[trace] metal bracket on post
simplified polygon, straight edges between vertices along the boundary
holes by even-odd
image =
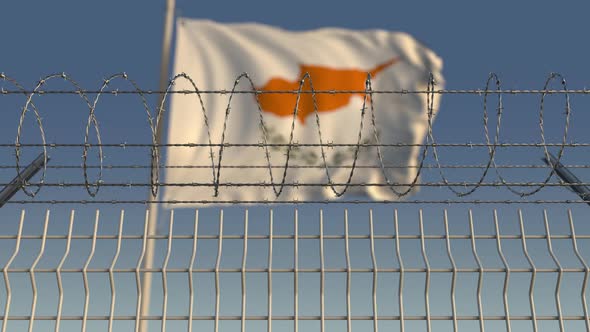
[[[582,181],[579,180],[572,172],[559,162],[557,160],[550,152],[549,154],[550,161],[544,156],[543,160],[546,164],[555,169],[556,174],[560,177],[562,181],[568,184],[572,191],[576,193],[581,199],[585,201],[590,205],[590,190],[586,185],[581,185]]]
[[[22,186],[24,184],[34,176],[39,170],[45,166],[46,160],[49,161],[49,157],[45,158],[44,152],[42,153],[30,164],[20,173],[7,185],[0,192],[0,207],[4,206],[16,193]]]

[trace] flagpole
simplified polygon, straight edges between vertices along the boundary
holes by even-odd
[[[174,24],[175,0],[166,0],[164,24],[162,44],[160,73],[159,86],[159,91],[165,91],[168,85],[169,75],[170,54]],[[143,272],[141,307],[141,317],[149,316],[149,311],[151,296],[151,290],[153,273],[149,273]],[[150,203],[148,207],[149,216],[148,221],[148,237],[156,235],[157,232],[159,208],[157,203]],[[155,239],[145,239],[146,243],[146,250],[144,260],[144,270],[151,269],[153,266],[155,247]],[[157,121],[156,136],[156,144],[161,144],[162,140],[163,116]],[[148,330],[148,320],[141,320],[140,325],[140,331],[145,332]],[[164,93],[158,94],[158,112],[163,111],[159,109],[164,97]],[[153,201],[157,200],[157,194],[153,195],[151,189],[149,195],[149,200]],[[152,159],[152,170],[156,167],[153,162],[160,162]]]

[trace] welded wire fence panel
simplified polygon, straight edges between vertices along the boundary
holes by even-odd
[[[577,186],[588,185],[589,113],[582,111],[590,106],[587,89],[570,89],[559,74],[551,74],[538,90],[503,89],[496,75],[491,75],[482,89],[438,90],[432,81],[424,91],[372,91],[368,85],[367,91],[252,91],[236,85],[230,90],[202,91],[174,91],[172,82],[166,91],[143,90],[125,74],[111,76],[96,90],[86,90],[66,74],[49,75],[30,88],[3,74],[0,78],[0,183],[3,187],[37,155],[52,160],[0,210],[0,264],[3,282],[0,286],[0,331],[140,331],[147,320],[149,330],[242,331],[588,331],[590,322],[587,302],[590,248],[589,199],[573,192],[542,159],[551,153],[581,179]],[[295,139],[280,143],[272,142],[263,134],[260,142],[207,141],[181,144],[157,143],[158,126],[165,117],[165,107],[156,103],[157,96],[194,96],[196,113],[207,107],[197,102],[202,94],[226,100],[232,96],[255,96],[262,93],[317,94],[352,93],[370,98],[381,94],[441,96],[441,106],[435,122],[429,106],[426,141],[414,144],[375,140],[346,144],[328,139],[301,145]],[[297,169],[354,170],[412,168],[420,175],[408,183],[391,183],[386,177],[372,183],[355,181],[355,176],[302,184],[291,180],[227,182],[219,171],[232,168],[261,169],[279,173]],[[276,194],[275,200],[214,201],[214,192],[237,188],[269,192],[292,187],[316,187],[344,191],[339,200],[287,200]],[[339,150],[362,150],[375,157],[369,162],[305,164],[289,158],[291,149],[319,149],[329,162]],[[420,189],[414,195],[397,200],[368,201],[346,194],[346,190],[361,187]],[[274,148],[287,150],[284,160],[261,159],[251,165],[225,164],[221,155]],[[183,186],[211,194],[212,199],[171,201],[148,198],[148,194]],[[167,150],[175,148],[212,149],[212,158],[187,164],[166,163]],[[214,176],[201,182],[166,183],[161,173],[178,169],[211,169]],[[377,151],[411,147],[420,147],[417,164],[383,163]],[[163,211],[156,217],[158,232],[149,234],[146,204],[163,202],[176,209]],[[152,288],[144,288],[145,275],[152,275]],[[180,209],[186,203],[196,204],[199,209]],[[365,111],[370,119],[372,101]],[[149,294],[149,309],[142,308]],[[190,78],[180,74],[173,81]]]
[[[388,209],[377,212],[341,210],[335,213],[301,214],[296,210],[249,214],[248,210],[238,212],[199,215],[198,211],[179,218],[170,213],[164,233],[153,237],[157,243],[157,258],[153,268],[146,270],[140,265],[145,253],[147,221],[140,227],[130,228],[123,210],[117,220],[109,220],[109,231],[101,230],[103,221],[98,211],[92,220],[80,220],[73,210],[66,222],[55,221],[49,212],[40,220],[33,220],[24,212],[19,220],[4,220],[14,232],[5,232],[0,236],[4,285],[1,308],[2,330],[107,330],[118,331],[138,329],[141,309],[141,272],[154,274],[153,302],[148,315],[140,318],[149,321],[153,330],[264,330],[287,331],[329,330],[446,331],[467,330],[522,331],[585,330],[589,326],[587,287],[590,270],[586,257],[590,254],[590,235],[586,220],[574,218],[571,212],[552,218],[547,212],[526,216],[520,210],[509,218],[499,218],[497,212],[477,218],[470,209],[461,216],[449,216],[447,212],[410,214]],[[77,232],[78,224],[90,224],[89,232]],[[33,224],[39,232],[27,231]]]

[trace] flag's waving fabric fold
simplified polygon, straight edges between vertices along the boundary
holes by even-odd
[[[173,146],[167,148],[166,166],[184,166],[165,169],[164,200],[196,201],[321,200],[336,198],[345,191],[344,197],[361,195],[374,199],[395,199],[399,196],[388,186],[370,186],[370,184],[408,184],[416,177],[416,168],[396,168],[366,167],[383,165],[417,166],[421,147],[380,147],[380,158],[375,144],[408,143],[423,143],[427,132],[427,94],[396,94],[388,93],[366,94],[368,73],[372,90],[427,90],[430,73],[434,76],[438,89],[442,88],[442,60],[430,50],[407,34],[380,30],[359,31],[331,28],[299,32],[288,31],[259,24],[222,24],[204,20],[182,19],[178,22],[174,72],[187,74],[200,91],[227,90],[228,93],[172,94],[167,144],[196,144],[196,146]],[[193,83],[182,77],[176,80],[172,90],[195,90]],[[258,90],[262,93],[230,93],[239,77],[235,91]],[[408,187],[400,185],[392,187],[399,193],[404,193]],[[439,94],[434,94],[434,113],[438,108]],[[302,93],[264,93],[272,91],[298,91]],[[356,152],[358,142],[365,145]],[[320,144],[339,144],[321,148]],[[289,148],[289,142],[301,144]],[[236,144],[253,146],[231,146]],[[320,93],[329,90],[334,93]]]

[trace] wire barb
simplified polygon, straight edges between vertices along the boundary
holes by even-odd
[[[140,185],[149,186],[153,195],[157,195],[159,187],[167,185],[160,180],[160,170],[178,167],[211,167],[211,182],[207,184],[193,183],[183,185],[212,187],[211,198],[219,197],[221,188],[236,185],[222,182],[222,170],[233,167],[244,168],[267,168],[270,181],[258,186],[271,187],[277,200],[286,187],[307,185],[302,183],[288,184],[287,177],[289,169],[304,168],[316,168],[324,170],[326,182],[313,184],[325,186],[337,197],[341,197],[351,188],[359,185],[353,182],[356,169],[367,168],[380,169],[382,175],[381,186],[388,188],[398,198],[404,197],[426,183],[420,184],[418,180],[426,169],[434,168],[438,170],[442,185],[448,189],[458,198],[469,196],[482,187],[493,185],[506,188],[518,197],[529,197],[552,185],[549,181],[557,169],[550,166],[544,180],[522,186],[506,179],[501,170],[519,165],[497,165],[495,159],[499,148],[534,147],[543,148],[545,157],[549,158],[549,147],[559,148],[555,162],[560,163],[566,147],[589,147],[590,143],[572,143],[567,141],[571,119],[570,94],[589,94],[588,90],[568,90],[565,78],[557,73],[550,73],[542,89],[536,90],[503,89],[500,78],[494,73],[490,74],[483,89],[436,89],[433,74],[429,76],[426,90],[373,90],[371,74],[367,75],[365,89],[361,91],[335,90],[314,90],[312,77],[308,74],[302,77],[297,90],[259,91],[247,73],[240,74],[235,80],[231,90],[201,90],[189,75],[182,73],[174,76],[164,91],[144,90],[125,73],[114,74],[104,79],[98,90],[85,90],[67,74],[59,73],[48,75],[40,79],[32,90],[26,88],[13,78],[2,73],[0,79],[13,89],[3,89],[3,95],[23,95],[26,99],[20,115],[15,144],[0,144],[0,147],[13,147],[15,151],[15,168],[18,174],[21,168],[23,147],[41,147],[43,158],[47,162],[47,148],[82,147],[82,159],[83,185],[90,197],[96,197],[101,187],[116,185],[104,179],[104,170],[126,167],[122,165],[104,165],[104,148],[111,147],[127,148],[136,147],[146,147],[150,149],[150,165],[134,165],[136,168],[150,168],[150,181]],[[426,99],[426,143],[404,142],[381,142],[375,115],[373,98],[375,94],[424,95]],[[435,95],[477,95],[483,97],[483,128],[485,143],[438,143],[435,137],[433,127]],[[150,131],[150,143],[103,143],[96,113],[101,97],[106,94],[128,94],[138,96],[145,112]],[[83,144],[67,143],[47,143],[41,114],[34,102],[35,97],[48,94],[77,95],[85,102],[89,112],[86,123]],[[166,111],[165,106],[168,97],[174,94],[191,94],[197,96],[207,137],[206,142],[179,144],[157,144],[158,128]],[[343,144],[329,141],[323,136],[317,102],[317,96],[323,94],[348,94],[353,93],[363,95],[363,104],[360,110],[356,143]],[[539,115],[540,142],[530,143],[503,142],[500,138],[504,108],[504,94],[540,95]],[[233,97],[240,94],[252,94],[256,102],[262,141],[254,143],[226,143],[227,124],[231,115]],[[269,93],[296,95],[287,142],[277,144],[270,142],[258,96]],[[445,168],[471,167],[467,165],[443,165],[440,160],[440,147],[488,148],[488,160],[477,167],[482,171],[476,181],[455,183],[449,180]],[[398,165],[394,167],[413,169],[411,180],[400,184],[390,176],[391,165],[385,165],[382,149],[390,147],[420,148],[418,163],[414,165]],[[311,94],[319,143],[300,143],[295,139],[296,121],[301,96]],[[210,165],[167,165],[161,163],[163,147],[204,147],[209,149]],[[545,110],[546,98],[550,95],[564,96],[564,122],[562,140],[558,143],[547,143],[546,138]],[[214,144],[202,95],[228,95],[220,143]],[[226,165],[223,156],[240,147],[264,148],[265,165]],[[31,110],[39,128],[41,144],[22,144],[22,133],[25,116]],[[321,164],[316,165],[296,165],[292,162],[294,151],[303,148],[319,148]],[[326,149],[346,147],[353,151],[351,165],[329,165]],[[55,185],[45,181],[48,169],[66,168],[67,165],[43,166],[42,178],[36,183],[22,183],[21,190],[30,197],[35,197],[43,187]],[[359,155],[364,150],[374,150],[376,157],[375,165],[358,165]],[[489,128],[489,118],[488,103],[491,96],[496,97],[496,124],[494,129]],[[45,87],[54,80],[60,80],[71,86],[71,90],[50,90]],[[153,111],[148,104],[147,95],[162,94],[162,102]],[[284,148],[284,160],[278,163],[272,160],[270,149]],[[99,165],[88,165],[89,149],[97,149]],[[346,179],[338,182],[334,180],[334,169],[348,169]],[[363,127],[371,126],[373,142],[366,143],[362,139]],[[189,82],[191,90],[175,90],[174,86],[181,81]],[[129,86],[128,90],[108,88],[117,80]],[[486,179],[493,168],[499,182],[487,183]],[[88,169],[96,169],[98,173],[94,181],[90,180]],[[250,89],[239,90],[237,85],[245,80]],[[431,148],[434,164],[425,164]],[[281,175],[275,179],[274,168],[282,169]],[[64,182],[59,185],[63,187],[82,185]],[[90,143],[91,130],[96,137],[97,143]],[[553,82],[560,84],[560,89],[549,89]],[[531,186],[524,191],[516,188]]]

